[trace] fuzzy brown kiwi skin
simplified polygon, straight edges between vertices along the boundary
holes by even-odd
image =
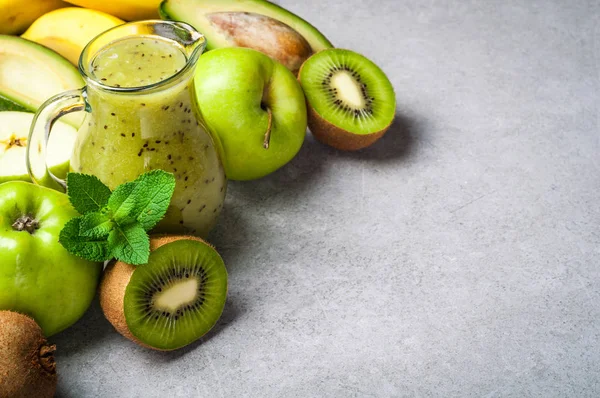
[[[51,397],[55,395],[57,382],[56,365],[54,358],[55,345],[49,345],[45,338],[41,329],[33,319],[20,313],[8,311],[0,311],[0,397]]]
[[[387,131],[390,127],[393,121],[381,130],[370,134],[361,135],[349,132],[331,123],[321,116],[311,105],[306,99],[308,119],[308,127],[315,138],[320,142],[342,151],[356,151],[367,147],[371,145],[381,138]],[[297,74],[300,85],[302,83],[300,77],[304,63]]]
[[[311,132],[316,139],[320,142],[340,150],[347,151],[356,151],[367,147],[371,145],[381,138],[390,127],[391,123],[382,130],[377,132],[365,135],[353,134],[334,125],[323,118],[313,109],[307,101],[308,119],[308,125]]]
[[[159,351],[172,351],[167,349],[161,349],[147,345],[136,338],[130,331],[127,325],[124,312],[124,301],[126,289],[132,275],[135,270],[135,266],[119,261],[109,264],[104,272],[99,291],[100,304],[104,314],[107,319],[120,334],[132,341],[144,347]],[[153,251],[162,246],[168,243],[179,240],[194,240],[205,243],[205,241],[195,236],[179,235],[153,235],[150,240],[150,250]]]

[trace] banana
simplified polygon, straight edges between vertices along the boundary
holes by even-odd
[[[161,0],[67,0],[68,2],[79,6],[97,10],[116,16],[127,21],[141,20],[146,19],[155,19],[159,18],[158,9]]]
[[[25,31],[30,24],[42,15],[52,10],[67,6],[69,5],[59,0],[30,0],[26,2],[22,0],[0,0],[0,34],[20,34]]]
[[[89,41],[99,34],[110,28],[124,23],[124,21],[111,15],[99,11],[76,7],[68,7],[52,11],[42,16],[36,20],[22,36],[24,38],[36,42],[52,49],[66,58],[72,63],[77,66],[80,54]]]

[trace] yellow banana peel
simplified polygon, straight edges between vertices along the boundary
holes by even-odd
[[[158,9],[161,0],[68,0],[68,2],[79,6],[101,11],[115,16],[127,21],[150,19],[154,19],[159,18]]]
[[[52,49],[66,58],[75,65],[77,65],[81,52],[88,42],[101,33],[113,27],[124,23],[124,21],[106,13],[94,10],[76,7],[68,7],[52,11],[42,16],[36,20],[22,36],[24,38],[36,42]]]
[[[59,8],[68,6],[68,4],[59,0],[30,0],[26,2],[22,0],[0,0],[0,34],[6,34],[13,35],[23,33],[31,24],[31,23],[44,14],[48,12]]]

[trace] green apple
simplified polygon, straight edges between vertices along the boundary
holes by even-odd
[[[94,296],[102,269],[102,263],[91,262],[68,253],[59,242],[59,234],[66,222],[79,215],[70,203],[67,195],[48,188],[21,181],[13,181],[0,184],[0,310],[11,310],[29,315],[39,324],[47,337],[66,328],[78,320],[88,308]]]
[[[33,113],[10,111],[0,112],[0,183],[15,180],[31,181],[28,175],[26,165],[26,147],[29,131],[34,115]],[[46,162],[53,174],[60,178],[64,179],[69,169],[69,161],[77,133],[73,127],[65,123],[58,121],[53,126],[48,146]],[[49,175],[40,180],[41,185],[56,187]]]
[[[260,178],[280,168],[292,159],[300,149],[304,140],[307,124],[307,115],[304,94],[294,75],[282,65],[256,50],[244,48],[224,48],[210,51],[199,58],[195,78],[195,86],[197,106],[204,121],[211,132],[221,153],[227,177],[234,180],[248,180]]]

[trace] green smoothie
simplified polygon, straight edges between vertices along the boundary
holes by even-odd
[[[167,215],[154,232],[185,233],[205,236],[215,223],[224,201],[226,186],[224,171],[217,151],[193,104],[193,68],[186,68],[187,57],[177,43],[153,37],[139,36],[124,39],[112,43],[97,53],[89,66],[90,78],[98,84],[90,83],[87,88],[87,101],[91,109],[79,131],[71,163],[73,171],[95,175],[112,189],[122,183],[133,180],[143,172],[154,169],[162,169],[173,173],[178,181]]]

